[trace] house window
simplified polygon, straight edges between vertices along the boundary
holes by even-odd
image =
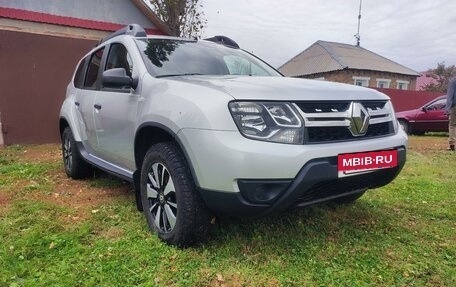
[[[370,78],[368,77],[353,77],[354,83],[354,85],[360,86],[367,87],[369,86],[369,82]]]
[[[395,88],[402,90],[408,90],[409,81],[407,81],[398,80],[396,81],[397,83],[397,87]]]
[[[389,88],[390,86],[391,80],[389,79],[378,79],[376,80],[377,82],[377,88]]]

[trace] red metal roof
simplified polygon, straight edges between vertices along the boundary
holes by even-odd
[[[417,78],[416,85],[416,90],[423,90],[425,87],[426,86],[432,83],[437,84],[437,81],[431,77],[426,76],[427,72],[422,72],[420,76],[420,77]]]
[[[124,27],[126,25],[113,23],[90,20],[71,17],[54,15],[50,14],[30,11],[19,9],[10,8],[6,8],[0,7],[0,16],[5,18],[29,21],[41,23],[53,24],[65,26],[89,29],[93,30],[110,31],[110,32],[115,31]],[[167,35],[158,29],[144,28],[148,34],[161,35]]]

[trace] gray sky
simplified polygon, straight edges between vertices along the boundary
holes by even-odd
[[[279,66],[305,49],[318,40],[329,41],[352,44],[356,44],[357,20],[360,0],[219,0],[202,0],[203,10],[208,21],[204,36],[224,35],[233,39],[244,49],[257,55],[275,67]],[[447,65],[456,65],[456,0],[362,0],[361,37],[361,46],[419,72],[436,67],[438,62],[443,62]]]

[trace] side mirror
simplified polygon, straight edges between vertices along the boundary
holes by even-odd
[[[428,110],[428,108],[426,107],[422,107],[421,110],[426,113]]]
[[[110,69],[103,72],[102,77],[102,83],[104,87],[113,88],[132,87],[130,88],[136,89],[138,84],[138,79],[136,78],[132,78],[127,75],[125,69],[123,68],[113,68],[115,69]]]

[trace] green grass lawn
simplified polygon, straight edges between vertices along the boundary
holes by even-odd
[[[212,240],[199,247],[179,249],[165,245],[149,232],[142,214],[136,211],[131,186],[105,175],[84,181],[73,181],[66,178],[61,164],[57,145],[0,148],[0,286],[456,286],[456,154],[446,151],[446,138],[437,136],[410,137],[410,147],[405,168],[395,181],[388,186],[369,192],[354,204],[346,206],[321,205],[299,210],[294,210],[276,217],[253,220],[222,220],[216,224]]]

